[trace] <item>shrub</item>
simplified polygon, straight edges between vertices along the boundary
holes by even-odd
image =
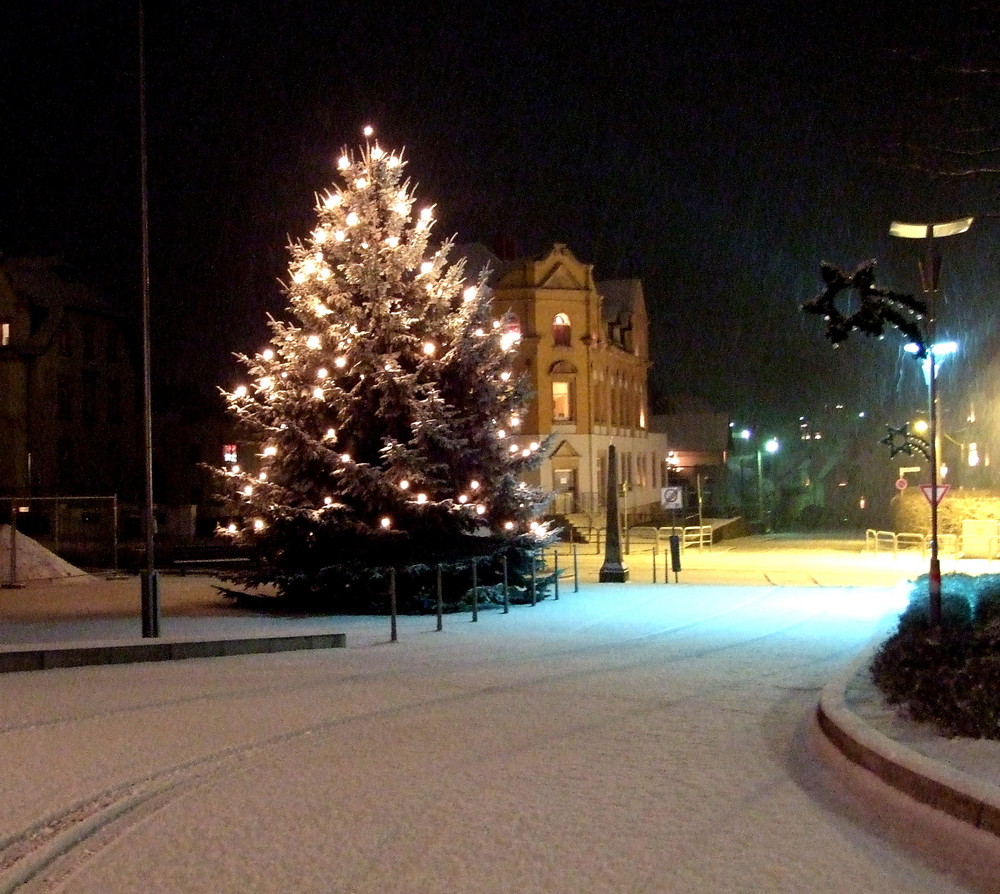
[[[327,614],[386,614],[389,609],[389,567],[372,564],[348,574],[341,565],[299,576],[287,575],[276,595],[264,595],[236,573],[230,573],[222,578],[238,586],[218,589],[224,596],[245,607],[282,613]],[[481,605],[503,604],[504,556],[507,560],[508,600],[510,604],[526,604],[532,601],[532,562],[536,565],[534,600],[541,601],[548,595],[554,582],[554,575],[540,573],[540,558],[533,549],[508,544],[487,555],[471,555],[463,560],[441,563],[442,604],[445,612],[471,611],[473,599],[471,562],[477,561],[477,590]],[[396,605],[399,614],[432,614],[437,609],[437,564],[410,562],[396,567]]]
[[[1000,576],[992,575],[977,578],[962,574],[946,575],[942,582],[942,626],[936,631],[929,622],[926,575],[915,584],[909,605],[900,618],[898,629],[881,647],[873,659],[871,668],[873,680],[889,702],[903,707],[914,720],[935,722],[947,734],[974,737],[1000,738]]]

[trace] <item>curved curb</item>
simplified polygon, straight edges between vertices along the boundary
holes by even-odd
[[[978,779],[953,767],[920,754],[874,729],[847,707],[845,695],[850,683],[863,666],[869,662],[874,652],[872,647],[822,689],[817,708],[818,723],[825,735],[849,760],[875,774],[884,782],[918,801],[996,836],[1000,837],[1000,787]]]

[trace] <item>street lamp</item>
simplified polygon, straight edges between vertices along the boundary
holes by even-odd
[[[763,484],[762,451],[766,451],[769,455],[777,452],[780,446],[776,439],[772,438],[764,443],[762,448],[758,447],[756,454],[757,462],[758,496],[758,514],[761,521],[764,525],[765,533],[770,533],[770,528],[769,520],[765,518],[764,507]]]
[[[763,462],[763,453],[773,454],[781,448],[778,439],[771,438],[756,448],[757,491],[758,519],[767,530],[764,513]],[[748,429],[742,429],[738,435],[741,440],[749,442],[753,433]],[[741,464],[741,477],[742,475],[742,462]],[[741,492],[742,490],[742,479],[741,481]]]
[[[964,233],[971,227],[974,217],[967,217],[946,222],[913,224],[892,221],[889,234],[901,238],[924,239],[926,244],[926,258],[920,265],[921,284],[927,303],[926,341],[930,345],[924,363],[924,372],[928,387],[928,402],[931,486],[931,554],[929,572],[929,612],[932,625],[937,626],[941,624],[941,579],[938,549],[938,479],[936,367],[937,347],[935,341],[936,319],[936,301],[939,287],[941,260],[934,250],[934,239]]]

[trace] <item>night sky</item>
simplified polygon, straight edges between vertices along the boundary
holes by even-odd
[[[637,276],[643,279],[651,318],[655,390],[669,396],[689,392],[743,418],[791,418],[839,401],[861,408],[911,400],[918,378],[895,337],[872,343],[857,336],[836,352],[823,340],[821,323],[800,313],[801,302],[818,291],[821,259],[849,267],[876,256],[881,285],[913,291],[920,247],[887,237],[888,222],[996,213],[997,177],[942,177],[907,168],[914,146],[949,146],[993,137],[973,125],[998,123],[996,78],[953,71],[996,42],[973,3],[937,4],[934,13],[887,3],[755,2],[384,4],[179,1],[146,8],[146,60],[153,336],[156,400],[161,407],[191,406],[238,372],[231,352],[258,350],[266,337],[265,314],[281,314],[287,240],[309,233],[314,195],[334,181],[334,159],[372,123],[384,148],[405,147],[420,200],[438,203],[438,235],[465,242],[510,238],[528,255],[563,241],[602,278]],[[140,284],[137,3],[14,1],[1,14],[5,150],[0,198],[0,248],[6,253],[60,253],[124,306],[138,309]],[[946,299],[940,315],[943,334],[959,334],[969,370],[992,348],[998,271],[997,222],[985,217],[946,248]]]

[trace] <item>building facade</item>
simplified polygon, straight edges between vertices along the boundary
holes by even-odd
[[[641,281],[632,279],[595,283],[592,266],[579,261],[565,245],[557,244],[545,256],[504,262],[477,245],[466,251],[466,272],[473,280],[484,266],[488,266],[496,311],[511,314],[510,326],[519,332],[519,371],[528,375],[534,395],[524,427],[525,435],[541,441],[551,437],[551,449],[534,482],[556,493],[552,513],[589,516],[595,524],[603,523],[609,445],[615,444],[619,460],[619,481],[623,486],[622,508],[639,513],[660,505],[661,488],[667,485],[667,436],[650,431],[648,397],[648,323]]]
[[[135,497],[138,482],[139,420],[132,338],[128,319],[78,279],[72,269],[53,258],[13,258],[0,260],[0,496],[104,496]]]

